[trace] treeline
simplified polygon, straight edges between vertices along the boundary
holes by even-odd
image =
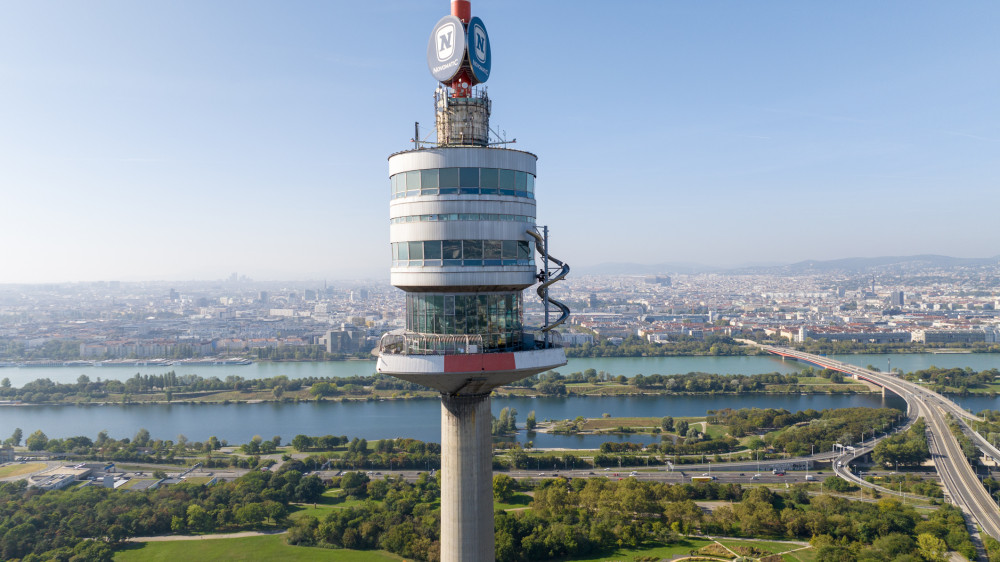
[[[924,370],[920,370],[904,375],[904,379],[914,382],[922,381],[930,382],[930,388],[939,393],[956,393],[962,396],[968,396],[970,389],[983,388],[996,383],[1000,375],[1000,370],[993,368],[980,371],[976,371],[970,368],[951,368],[947,369],[932,367]],[[991,391],[991,395],[997,394]]]
[[[807,455],[814,450],[818,452],[832,449],[835,442],[847,445],[861,440],[863,436],[871,437],[876,431],[880,432],[889,429],[903,418],[901,411],[888,408],[847,408],[822,411],[820,417],[807,424],[793,426],[783,430],[767,434],[764,440],[770,447],[793,456]]]
[[[386,439],[375,441],[371,447],[366,439],[355,438],[349,441],[346,436],[332,436],[312,437],[301,434],[294,436],[291,442],[292,447],[301,452],[310,452],[323,451],[300,461],[305,470],[316,470],[321,468],[344,469],[420,469],[427,470],[440,468],[441,444],[424,442],[409,438]]]
[[[709,424],[725,425],[729,433],[735,437],[757,434],[820,418],[824,413],[813,409],[804,410],[792,413],[786,409],[771,409],[747,408],[734,410],[729,408],[718,410],[709,410],[706,418]]]
[[[327,352],[324,345],[304,345],[300,346],[281,345],[273,347],[254,348],[250,351],[255,359],[263,361],[341,361],[352,357],[363,358],[370,358],[370,354],[366,352],[359,352],[354,354],[336,353]]]
[[[872,458],[875,463],[884,466],[918,466],[931,457],[926,436],[926,424],[923,418],[920,418],[905,432],[890,436],[880,441],[872,452]]]
[[[883,499],[874,504],[825,495],[811,497],[803,486],[781,494],[760,486],[744,490],[739,484],[667,484],[627,478],[618,481],[602,478],[564,480],[557,477],[535,485],[530,510],[495,512],[495,559],[505,562],[564,558],[595,557],[617,548],[638,548],[677,543],[687,534],[780,538],[810,540],[817,551],[816,560],[871,561],[911,560],[914,555],[933,561],[938,554],[952,549],[972,558],[975,554],[960,510],[948,504],[924,515],[894,499]],[[350,474],[339,482],[352,499],[381,499],[334,511],[321,520],[308,516],[298,519],[288,534],[288,543],[336,548],[383,549],[407,558],[430,560],[438,559],[440,514],[433,508],[440,491],[435,480],[424,475],[414,484],[389,479],[370,481],[363,475]],[[528,489],[531,485],[499,476],[494,479],[494,497],[510,496],[513,489]],[[701,509],[695,502],[705,500],[729,501],[709,512]]]
[[[970,465],[976,466],[979,459],[979,451],[968,435],[966,435],[962,427],[954,418],[951,414],[946,414],[950,430],[959,443],[963,453]]]
[[[80,346],[83,342],[79,340],[49,340],[36,347],[28,347],[24,342],[7,339],[0,339],[0,360],[75,360],[80,358]]]
[[[593,344],[585,344],[566,348],[566,357],[651,357],[674,356],[692,356],[701,355],[724,356],[755,355],[759,353],[755,348],[739,344],[729,336],[708,335],[703,339],[697,339],[686,336],[672,336],[668,342],[660,343],[650,343],[645,339],[634,335],[626,338],[619,344],[614,344],[605,339]]]
[[[144,491],[125,492],[94,486],[77,489],[42,492],[27,489],[25,481],[0,483],[0,558],[5,560],[22,559],[26,561],[57,560],[80,560],[111,562],[113,555],[112,549],[120,546],[130,537],[189,531],[206,532],[251,529],[266,523],[284,523],[291,501],[316,502],[325,489],[319,478],[289,470],[276,473],[252,472],[234,481],[211,486],[180,484]]]
[[[321,521],[311,515],[299,518],[289,530],[286,539],[290,545],[321,546],[329,548],[383,549],[404,557],[422,560],[438,560],[440,550],[440,511],[433,508],[433,502],[440,497],[439,482],[422,472],[415,483],[411,484],[401,479],[382,479],[373,481],[363,474],[350,472],[334,482],[343,488],[350,499],[372,499],[355,507],[333,510]]]
[[[583,383],[595,384],[604,383],[615,383],[627,385],[640,389],[662,390],[675,393],[741,393],[764,392],[769,385],[797,385],[799,381],[798,376],[775,373],[748,375],[730,375],[693,372],[685,374],[662,375],[658,374],[647,375],[639,374],[629,377],[622,375],[615,376],[607,372],[589,369],[564,375],[556,371],[549,371],[511,383],[507,386],[521,388],[530,388],[543,395],[564,395],[568,393],[566,384]]]
[[[179,435],[176,440],[153,439],[147,429],[140,429],[133,438],[116,439],[109,436],[106,430],[98,433],[96,440],[85,436],[75,436],[64,438],[48,438],[44,432],[37,430],[24,438],[24,444],[30,452],[46,452],[65,455],[78,460],[90,460],[124,462],[175,463],[186,455],[205,453],[210,453],[228,445],[226,441],[213,436],[204,442],[190,441],[183,435]],[[15,446],[20,446],[23,435],[21,428],[16,428],[11,436],[3,442]]]
[[[248,379],[233,375],[220,379],[216,377],[203,377],[193,374],[178,375],[172,370],[162,374],[137,374],[124,381],[112,379],[92,380],[86,375],[80,375],[75,383],[56,383],[47,378],[42,378],[26,383],[20,388],[12,387],[8,378],[0,379],[0,399],[19,400],[28,403],[56,403],[71,399],[95,399],[106,398],[110,395],[133,395],[165,394],[168,400],[189,398],[185,393],[196,393],[210,391],[232,391],[247,392],[273,391],[278,398],[285,392],[294,392],[312,386],[313,396],[333,396],[343,394],[357,394],[367,389],[411,391],[426,390],[426,387],[394,378],[387,375],[375,374],[368,376],[334,377],[310,377],[291,379],[284,375],[257,379]]]

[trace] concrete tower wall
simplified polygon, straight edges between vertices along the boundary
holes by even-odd
[[[495,559],[492,476],[491,415],[489,395],[454,396],[445,394],[442,398],[442,425],[441,538],[441,561],[491,561]]]

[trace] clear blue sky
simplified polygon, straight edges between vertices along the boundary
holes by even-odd
[[[694,262],[717,265],[925,253],[971,256],[1000,255],[1000,32],[1000,2],[634,2],[477,0],[472,11],[486,22],[493,46],[493,126],[518,139],[516,147],[538,154],[538,223],[551,225],[553,252],[579,267],[607,262]],[[414,121],[431,126],[433,81],[424,62],[429,29],[450,8],[447,0],[272,2],[199,0],[192,2],[4,2],[0,31],[0,282],[222,278],[235,271],[260,279],[387,277],[389,265],[387,155],[408,148]]]

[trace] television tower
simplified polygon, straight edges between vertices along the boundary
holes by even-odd
[[[385,334],[377,347],[377,371],[432,388],[441,392],[441,561],[491,561],[495,559],[492,481],[492,450],[490,394],[494,388],[566,364],[565,355],[552,329],[569,318],[568,306],[548,298],[548,286],[568,275],[569,266],[548,254],[548,228],[536,226],[535,182],[537,157],[532,153],[506,148],[507,141],[491,143],[489,121],[491,102],[485,90],[474,87],[490,78],[491,50],[484,23],[472,14],[469,0],[452,0],[451,13],[435,24],[427,48],[428,66],[439,85],[434,94],[437,143],[422,142],[417,131],[412,149],[389,156],[390,191],[391,283],[406,292],[406,328]],[[526,330],[523,321],[523,290],[537,283],[545,312],[545,325],[535,332]],[[550,321],[550,309],[560,314]]]

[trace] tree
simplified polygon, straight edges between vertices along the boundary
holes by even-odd
[[[0,382],[0,386],[4,388],[9,388],[11,387],[11,383],[9,378],[8,377],[4,377]]]
[[[280,385],[275,385],[272,390],[272,394],[274,398],[279,399],[283,396],[284,392],[284,386]]]
[[[765,447],[766,443],[759,437],[755,436],[750,438],[746,441],[746,447],[753,451],[756,451]]]
[[[918,551],[921,557],[927,562],[941,562],[945,560],[948,549],[947,544],[941,539],[929,533],[922,533],[917,536]]]
[[[268,500],[263,503],[264,510],[267,516],[270,519],[276,524],[287,516],[287,511],[285,506],[278,502],[272,500]]]
[[[141,428],[135,435],[133,441],[136,446],[143,447],[147,446],[150,440],[150,433],[146,428]]]
[[[208,532],[213,530],[215,521],[209,512],[205,510],[202,506],[195,504],[190,504],[187,509],[187,526],[191,529],[198,532]]]
[[[672,431],[674,428],[674,419],[670,416],[666,416],[661,419],[661,427],[663,431]]]
[[[21,428],[17,427],[14,431],[10,439],[13,446],[17,447],[21,445],[21,441],[23,436],[23,432]]]
[[[674,425],[676,431],[675,431],[677,435],[684,435],[688,432],[689,426],[688,422],[685,420],[678,420]]]
[[[30,451],[39,451],[44,450],[48,442],[47,436],[40,430],[36,430],[27,438],[25,443]]]
[[[536,419],[535,412],[536,411],[532,410],[526,419],[525,426],[528,431],[533,431],[536,426]]]
[[[495,500],[506,503],[513,497],[516,484],[515,480],[511,477],[505,474],[496,474],[493,478],[493,492]]]
[[[262,503],[249,503],[236,510],[236,520],[244,524],[256,524],[264,521],[268,516],[266,509]]]
[[[312,440],[310,437],[303,434],[298,434],[293,438],[291,443],[292,447],[301,452],[306,450],[312,447]]]

